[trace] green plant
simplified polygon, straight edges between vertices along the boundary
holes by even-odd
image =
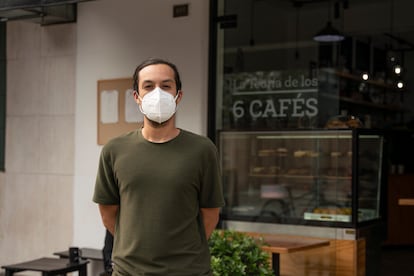
[[[269,254],[262,250],[263,240],[261,239],[256,239],[247,235],[247,234],[230,230],[214,230],[209,240],[209,244],[211,256],[211,265],[214,276],[232,276],[236,275],[263,276],[274,275],[269,262]]]

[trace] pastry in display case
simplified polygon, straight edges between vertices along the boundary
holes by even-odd
[[[226,204],[222,211],[222,218],[226,220],[302,225],[352,228],[360,224],[381,219],[383,168],[383,135],[378,131],[367,129],[326,129],[322,130],[260,131],[223,131],[219,133],[219,149],[221,156]]]

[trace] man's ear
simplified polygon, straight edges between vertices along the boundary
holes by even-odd
[[[181,100],[183,96],[183,91],[182,90],[178,90],[177,93],[178,96],[176,101],[177,105]]]
[[[140,104],[141,100],[140,100],[138,92],[135,90],[133,92],[133,96],[136,103],[139,104]]]

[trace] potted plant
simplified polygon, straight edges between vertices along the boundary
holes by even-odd
[[[274,275],[269,262],[269,254],[262,250],[263,240],[251,237],[244,233],[230,230],[214,230],[209,240],[209,245],[211,256],[211,265],[214,276],[231,276],[236,275],[263,276]]]

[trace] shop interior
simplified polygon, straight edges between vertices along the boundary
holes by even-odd
[[[213,118],[215,118],[210,134],[215,139],[220,151],[224,175],[224,185],[227,204],[223,212],[223,226],[248,231],[259,231],[304,236],[333,237],[334,241],[355,240],[357,248],[364,247],[364,252],[354,251],[366,256],[365,269],[366,275],[380,275],[381,268],[377,265],[385,248],[413,246],[414,242],[411,234],[414,229],[410,213],[413,207],[403,203],[405,198],[414,198],[413,179],[414,168],[408,157],[413,153],[414,123],[413,95],[414,79],[414,25],[410,19],[413,1],[395,0],[336,1],[286,0],[251,0],[247,1],[221,0],[212,5],[215,31],[211,33],[214,60],[211,81],[215,91]],[[332,250],[337,259],[340,254],[337,248]],[[358,245],[360,239],[365,240],[366,244]],[[351,228],[354,232],[348,237]]]

